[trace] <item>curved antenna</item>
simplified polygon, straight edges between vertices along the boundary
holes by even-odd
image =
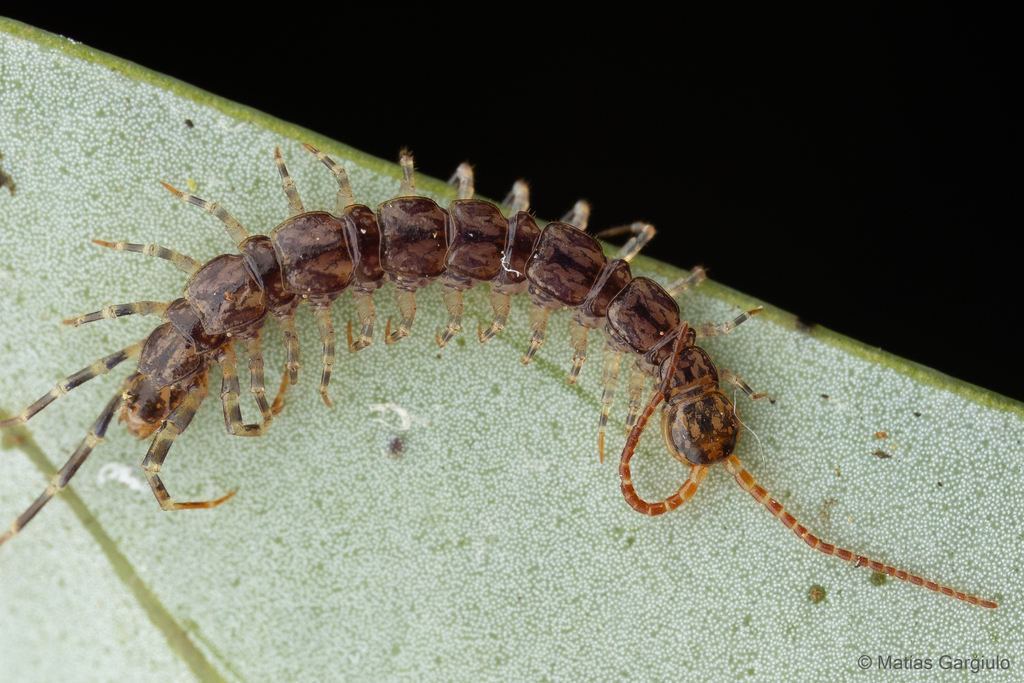
[[[668,365],[668,369],[658,389],[631,430],[624,447],[620,462],[619,471],[621,482],[621,490],[626,501],[635,511],[652,516],[663,514],[678,507],[691,498],[706,475],[707,466],[693,465],[688,478],[675,494],[658,503],[650,503],[640,498],[633,487],[629,462],[634,454],[636,446],[650,418],[658,404],[665,398],[665,393],[672,376],[671,370],[675,365],[686,337],[689,325],[684,321],[679,329]]]

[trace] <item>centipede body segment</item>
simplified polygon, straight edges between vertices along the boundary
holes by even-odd
[[[464,291],[488,283],[493,322],[477,331],[481,344],[503,332],[515,295],[529,293],[530,340],[521,361],[529,364],[543,345],[549,312],[571,308],[572,365],[566,382],[576,383],[587,357],[589,330],[604,330],[606,339],[598,433],[599,458],[603,460],[605,433],[623,359],[630,371],[626,427],[630,429],[619,467],[625,501],[637,511],[652,516],[670,511],[693,497],[711,465],[721,460],[738,484],[811,548],[974,604],[993,609],[995,602],[978,599],[820,541],[756,484],[733,453],[741,427],[731,402],[719,388],[719,380],[732,383],[753,399],[762,398],[733,373],[717,369],[708,354],[695,345],[696,338],[727,334],[761,310],[748,311],[729,322],[692,327],[682,319],[674,297],[704,280],[700,267],[664,288],[649,278],[632,277],[629,262],[656,232],[649,224],[636,223],[598,233],[597,238],[629,233],[628,242],[609,260],[597,240],[585,232],[590,207],[581,201],[561,220],[539,227],[529,213],[529,189],[519,181],[512,190],[508,217],[493,203],[473,198],[473,170],[464,163],[453,177],[459,196],[444,209],[432,199],[416,195],[413,157],[404,151],[399,159],[403,174],[399,195],[373,208],[356,203],[345,169],[317,149],[304,145],[331,172],[338,185],[334,211],[308,211],[278,149],[274,154],[290,216],[267,235],[252,235],[223,207],[163,184],[179,200],[201,208],[222,223],[239,254],[222,254],[204,264],[164,246],[94,240],[99,246],[166,259],[189,275],[182,297],[169,302],[142,301],[116,305],[64,321],[72,326],[128,315],[158,315],[162,322],[144,340],[99,360],[72,375],[0,428],[24,423],[63,394],[133,358],[139,362],[50,485],[0,537],[0,545],[15,535],[68,483],[103,437],[116,414],[135,438],[152,439],[142,467],[162,510],[216,507],[234,496],[233,491],[211,501],[176,501],[165,486],[160,472],[176,438],[185,431],[208,393],[211,365],[222,366],[221,400],[227,433],[236,436],[262,436],[282,408],[287,386],[297,383],[301,360],[294,319],[296,307],[308,303],[316,320],[321,344],[320,394],[327,407],[336,347],[331,304],[347,290],[352,292],[359,321],[358,336],[347,326],[348,352],[355,353],[372,344],[375,322],[373,295],[386,281],[394,284],[401,318],[395,328],[388,319],[383,340],[391,345],[412,334],[417,307],[415,293],[439,280],[449,321],[436,335],[437,346],[444,347],[462,330]],[[629,461],[657,405],[663,401],[662,434],[672,456],[690,465],[690,474],[677,493],[658,503],[646,503],[633,489]],[[263,326],[271,317],[281,330],[287,358],[275,401],[267,399],[261,347]],[[256,424],[242,420],[236,343],[244,344],[248,359],[249,391],[262,416]],[[661,385],[643,408],[644,378],[651,376]]]

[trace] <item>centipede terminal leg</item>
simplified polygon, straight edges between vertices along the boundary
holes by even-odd
[[[122,387],[108,403],[77,448],[44,491],[12,524],[4,533],[0,534],[0,545],[20,532],[43,507],[55,496],[65,489],[71,479],[96,447],[104,440],[105,434],[111,420],[124,400]]]
[[[147,453],[142,465],[151,488],[162,509],[166,511],[185,509],[211,508],[220,505],[235,495],[235,490],[213,501],[175,502],[164,485],[160,474],[163,463],[175,439],[187,428],[207,393],[206,380],[205,376],[196,379],[190,386],[187,394],[180,404],[165,421],[157,433]]]

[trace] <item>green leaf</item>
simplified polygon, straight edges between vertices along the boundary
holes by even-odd
[[[595,332],[580,387],[564,384],[570,361],[566,314],[555,314],[539,359],[526,368],[517,361],[528,339],[525,299],[517,299],[506,332],[487,346],[477,343],[472,322],[490,319],[485,290],[467,295],[467,328],[449,348],[437,350],[432,334],[446,319],[438,287],[423,292],[412,338],[339,357],[332,382],[333,410],[318,400],[317,331],[307,308],[299,312],[303,374],[267,438],[252,440],[228,437],[214,395],[167,457],[165,482],[178,499],[213,498],[237,487],[239,495],[217,510],[164,514],[140,482],[145,445],[115,426],[66,491],[0,551],[0,667],[8,680],[557,680],[782,679],[831,681],[857,671],[858,656],[927,657],[1011,657],[1022,650],[1022,405],[817,328],[799,328],[793,315],[771,308],[730,335],[705,344],[716,361],[776,400],[737,405],[748,429],[737,453],[760,483],[822,539],[1002,605],[990,612],[812,552],[714,467],[692,502],[655,520],[634,513],[621,498],[616,463],[624,414],[624,382],[612,417],[611,456],[603,465],[595,457],[602,345]],[[317,135],[124,62],[14,22],[0,20],[0,169],[14,184],[0,193],[0,410],[14,415],[71,372],[148,334],[152,318],[104,321],[73,330],[62,319],[119,302],[174,299],[186,278],[165,262],[95,248],[91,238],[162,244],[203,260],[232,249],[220,223],[194,207],[184,206],[158,185],[164,180],[223,205],[253,232],[267,232],[288,215],[271,153],[280,144],[307,207],[333,207],[334,180],[299,143],[318,145],[348,169],[358,200],[370,205],[397,194],[398,168]],[[22,513],[69,455],[121,381],[121,370],[78,388],[19,429],[6,430],[0,461],[0,524]],[[639,490],[650,499],[673,492],[686,475],[668,456],[655,427],[646,435],[633,463]],[[709,281],[680,299],[692,322],[723,321],[760,302]],[[271,324],[263,342],[271,386],[285,362],[280,333]],[[634,271],[666,282],[679,272],[641,257]],[[421,177],[418,190],[445,202],[453,193],[439,182]],[[375,298],[382,320],[398,313],[390,285]],[[347,295],[333,307],[340,328],[356,315]]]

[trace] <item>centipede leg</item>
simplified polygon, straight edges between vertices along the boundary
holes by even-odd
[[[706,271],[700,266],[695,266],[691,270],[688,276],[681,277],[673,281],[666,286],[666,291],[673,297],[682,293],[689,289],[698,285],[706,279]]]
[[[77,327],[83,324],[100,320],[116,318],[131,315],[151,315],[162,316],[168,307],[167,303],[151,301],[140,301],[131,303],[112,305],[104,309],[64,320],[62,324]]]
[[[93,243],[99,246],[117,251],[139,253],[169,261],[177,268],[191,276],[201,268],[202,264],[190,257],[168,248],[153,244],[140,244],[121,242],[110,242],[102,240],[94,239]]]
[[[626,421],[626,428],[631,429],[636,422],[639,413],[643,404],[643,392],[646,375],[644,374],[639,358],[632,367],[628,386],[630,398]]]
[[[696,337],[703,338],[729,334],[733,330],[741,324],[764,310],[762,306],[758,306],[757,308],[744,312],[732,320],[720,324],[707,323],[696,329]]]
[[[762,505],[785,526],[810,547],[828,555],[832,555],[859,567],[867,567],[876,572],[884,574],[972,604],[991,609],[998,607],[998,603],[980,599],[924,579],[883,563],[824,542],[813,535],[790,514],[784,510],[784,506],[770,497],[766,490],[759,486],[754,479],[743,467],[736,455],[730,455],[724,463],[727,470],[734,478],[741,489],[750,494],[757,503]]]
[[[405,149],[400,152],[399,162],[403,175],[400,185],[399,196],[403,197],[415,195],[415,176],[414,159],[412,153]]]
[[[329,169],[337,182],[339,186],[336,197],[336,206],[335,215],[340,216],[343,214],[345,208],[355,203],[349,180],[346,171],[338,164],[322,152],[311,145],[302,142],[303,147],[315,155],[317,159]]]
[[[745,393],[751,400],[755,401],[768,397],[767,393],[763,392],[755,393],[749,385],[745,382],[736,374],[722,368],[718,368],[719,377],[720,381],[725,381],[731,383]]]
[[[242,244],[249,236],[247,230],[228,212],[217,204],[180,191],[168,184],[161,182],[162,186],[183,202],[199,207],[222,222],[231,240],[240,248]]]
[[[502,203],[509,206],[509,216],[513,216],[520,211],[527,211],[530,205],[529,190],[528,184],[523,179],[515,181],[511,190],[507,196],[503,199]]]
[[[602,231],[594,235],[598,239],[603,239],[625,233],[633,235],[619,250],[613,258],[627,261],[631,261],[656,234],[656,230],[653,225],[641,222],[635,222],[629,225],[612,228]]]
[[[352,291],[361,327],[360,336],[353,342],[350,322],[348,326],[348,344],[349,352],[353,353],[371,345],[374,327],[375,312],[372,300],[373,290],[359,288]]]
[[[119,364],[130,358],[138,358],[141,352],[142,343],[132,345],[98,360],[86,367],[62,380],[50,391],[20,413],[14,417],[0,422],[0,429],[6,428],[26,422],[59,397],[65,395],[75,388],[96,377],[106,374]]]
[[[526,352],[521,358],[522,364],[528,364],[530,363],[544,341],[548,315],[548,309],[535,304],[530,308],[530,327],[532,331],[530,346]]]
[[[0,545],[19,533],[38,512],[56,495],[65,489],[71,479],[89,456],[96,446],[102,442],[111,419],[123,401],[123,387],[108,403],[83,440],[41,495],[12,524],[0,537]]]
[[[322,373],[320,385],[318,391],[327,407],[333,407],[328,395],[328,388],[335,356],[335,334],[329,313],[331,302],[313,303],[313,309],[323,347]]]
[[[283,308],[274,311],[274,318],[282,330],[287,355],[286,366],[286,372],[289,382],[293,385],[297,383],[300,365],[298,336],[295,327],[295,308]],[[274,401],[276,406],[279,398]]]
[[[601,408],[598,431],[599,461],[603,463],[604,449],[604,439],[611,407],[613,403],[618,376],[619,362],[622,354],[615,351],[611,345],[606,345],[603,374],[603,389],[601,401]]]
[[[588,328],[580,323],[575,318],[570,321],[569,333],[570,337],[570,343],[573,349],[573,366],[569,374],[566,378],[567,384],[576,384],[579,374],[587,356],[587,344]]]
[[[157,433],[147,453],[142,465],[151,488],[162,509],[166,511],[185,509],[210,508],[219,505],[234,496],[236,492],[232,491],[218,499],[211,501],[175,502],[162,482],[160,472],[166,456],[174,441],[188,426],[207,394],[206,377],[198,378],[190,387],[184,399],[165,421]]]
[[[264,363],[261,350],[261,333],[258,329],[247,341],[246,353],[249,358],[248,364],[250,375],[250,391],[260,410],[265,424],[273,420],[273,414],[266,398],[264,367]]]
[[[412,325],[416,314],[415,289],[396,289],[399,309],[402,316],[399,326],[392,333],[390,327],[390,319],[386,322],[385,339],[385,343],[390,344],[394,343],[406,337],[410,334]]]
[[[287,388],[289,385],[287,374],[283,374],[274,402],[271,405],[271,414],[276,417],[283,411],[284,405],[284,400]]]
[[[245,424],[242,419],[240,407],[240,386],[237,369],[237,356],[232,344],[227,344],[220,350],[215,359],[222,367],[222,380],[221,399],[226,429],[228,434],[246,437],[256,437],[264,435],[273,417],[273,413],[269,408],[262,424]]]
[[[481,343],[485,343],[502,331],[505,327],[511,306],[511,299],[509,295],[494,291],[493,285],[489,295],[490,302],[493,312],[493,321],[487,330],[483,331],[478,327],[478,336]]]
[[[458,185],[458,199],[470,199],[473,197],[475,190],[473,169],[469,163],[464,162],[459,165],[454,173],[448,181],[448,184]]]
[[[274,156],[274,160],[282,180],[282,186],[288,200],[290,216],[294,216],[304,213],[305,210],[294,182],[287,169],[279,148],[275,146]]]
[[[564,214],[560,220],[577,228],[585,231],[587,227],[591,210],[590,204],[584,200],[578,200],[570,211]]]
[[[448,312],[449,317],[447,325],[443,333],[437,334],[435,337],[438,347],[443,348],[454,336],[461,328],[461,324],[463,308],[463,300],[461,290],[445,287],[444,290],[444,303]]]

